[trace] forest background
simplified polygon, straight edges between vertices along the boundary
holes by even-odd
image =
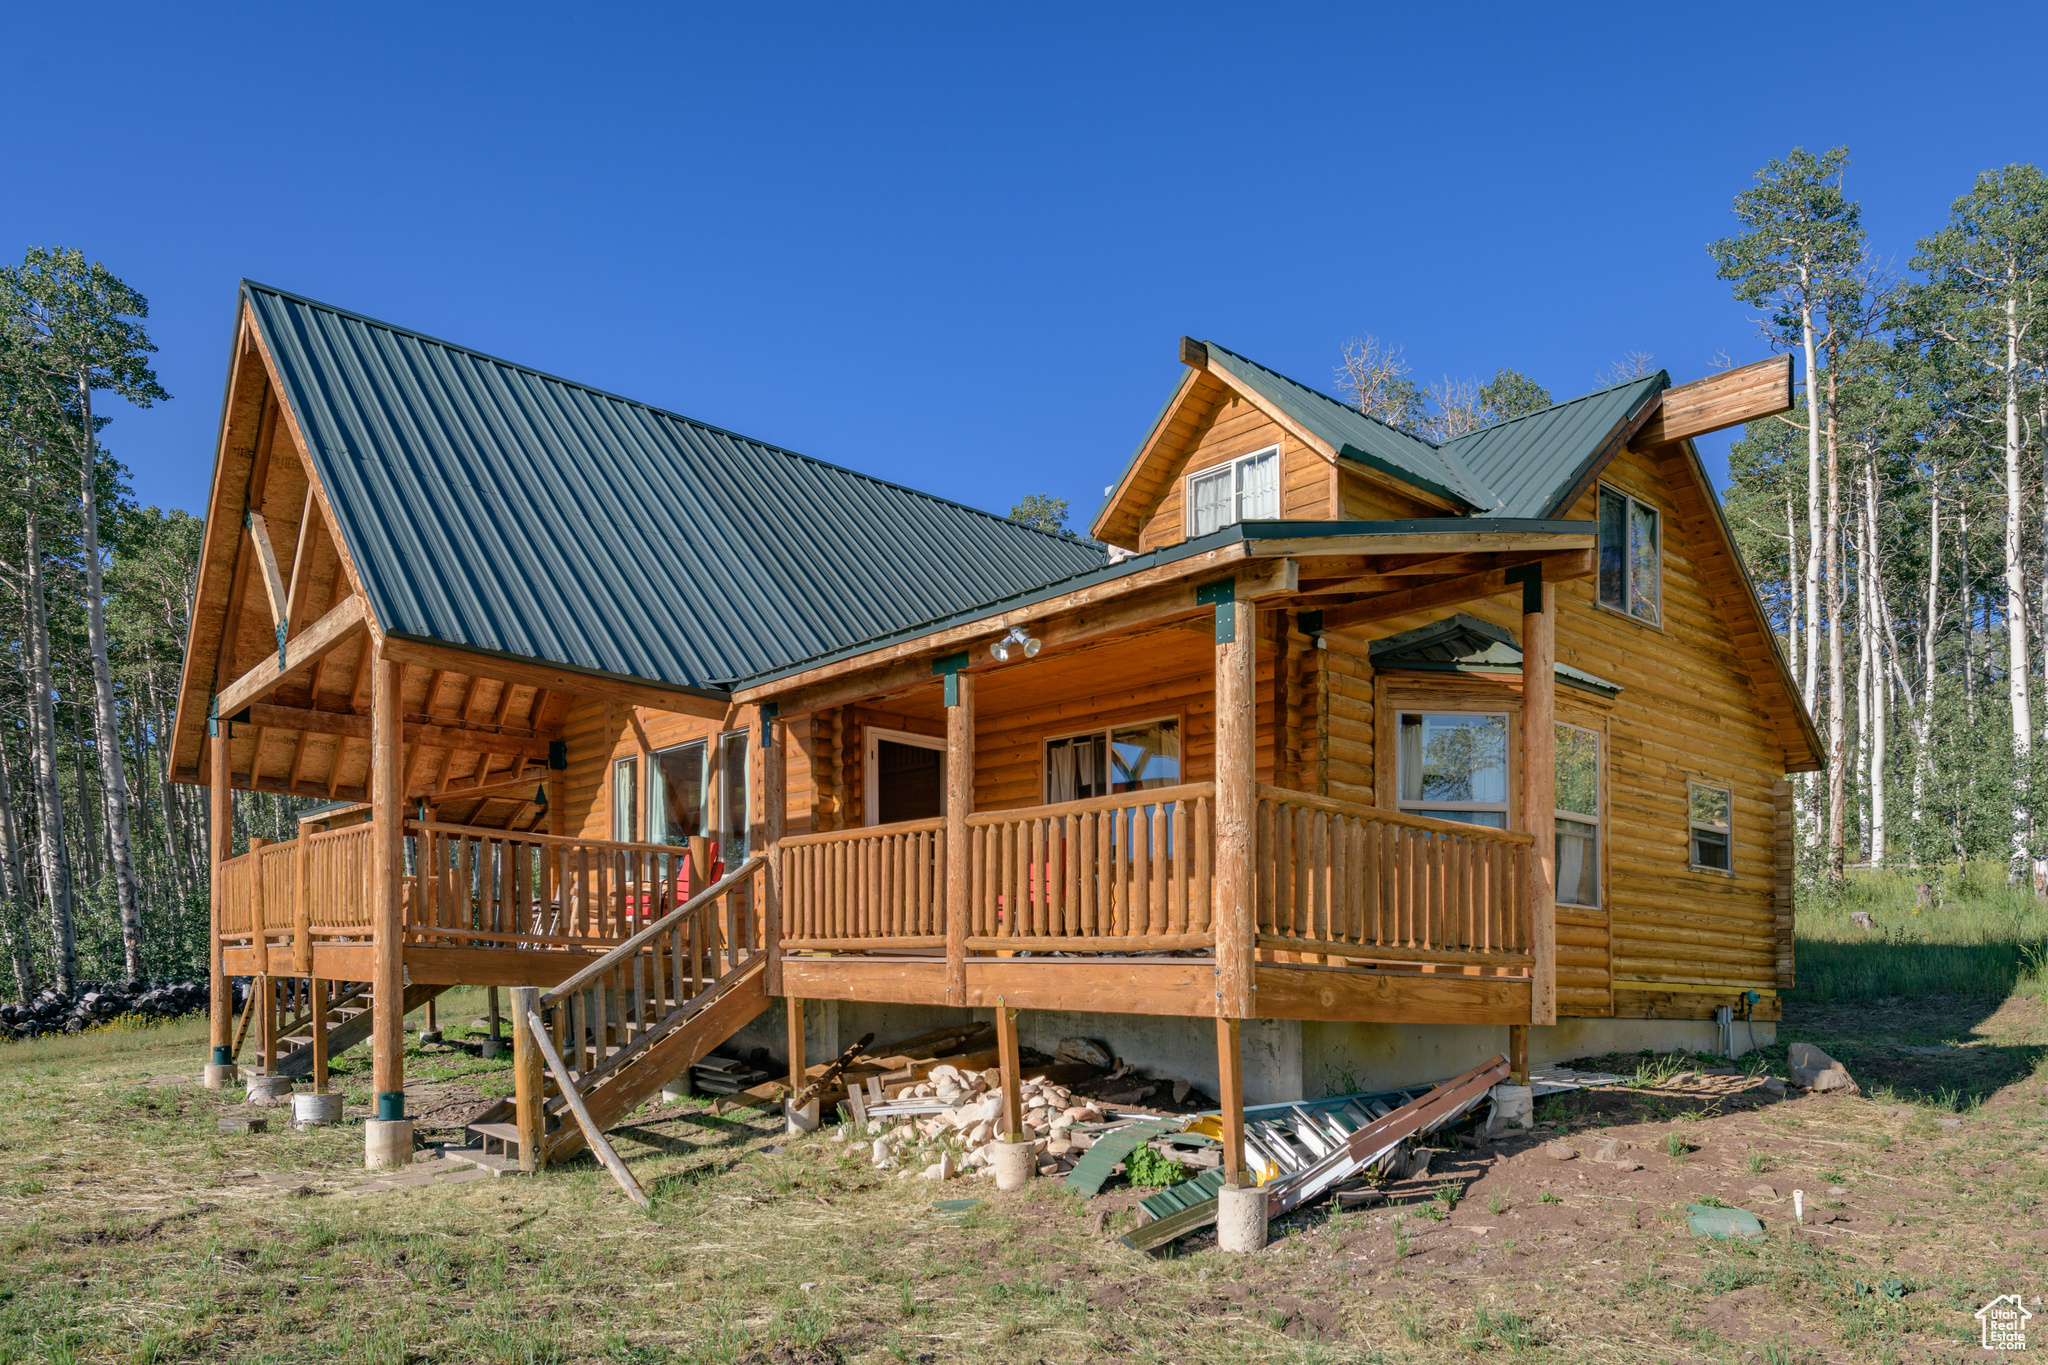
[[[1854,865],[1906,868],[1959,888],[1975,862],[1999,863],[2008,885],[2048,896],[2048,838],[2040,794],[2048,780],[2048,460],[2048,178],[2026,163],[1983,173],[1938,215],[1903,262],[1874,254],[1847,186],[1848,150],[1841,148],[1773,160],[1733,200],[1734,221],[1703,257],[1769,345],[1795,354],[1802,401],[1793,412],[1751,425],[1732,449],[1724,506],[1790,666],[1827,746],[1826,770],[1798,780],[1801,897],[1833,897]],[[146,300],[81,251],[37,248],[0,270],[0,675],[0,927],[15,995],[82,981],[203,977],[208,911],[205,792],[168,781],[168,742],[203,523],[182,510],[137,506],[94,400],[110,393],[137,407],[170,400],[151,372]],[[1439,440],[1547,405],[1553,396],[1519,371],[1418,384],[1399,344],[1365,336],[1335,356],[1333,385],[1369,414]],[[302,798],[237,793],[235,841],[289,835]],[[1031,494],[1011,509],[1018,518],[1064,528],[1066,500]],[[1654,366],[1653,356],[1628,354],[1603,379],[1617,383]]]

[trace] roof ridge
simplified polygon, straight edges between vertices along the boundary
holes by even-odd
[[[1378,425],[1399,436],[1414,440],[1434,450],[1440,450],[1441,446],[1427,437],[1394,424],[1356,407],[1335,396],[1212,341],[1204,339],[1203,347],[1212,348],[1326,401],[1333,403],[1362,418]]]
[[[243,277],[240,283],[244,290],[257,290],[364,324],[468,356],[552,383],[561,384],[607,400],[617,402],[794,459],[940,504],[965,511],[1063,542],[1089,544],[1085,538],[1036,527],[996,513],[813,456],[580,381],[574,380],[458,343]]]
[[[1445,448],[1485,432],[1494,431],[1528,419],[1544,416],[1555,411],[1575,404],[1607,395],[1651,379],[1662,379],[1665,385],[1669,385],[1668,372],[1660,369],[1561,401],[1483,426],[1462,434],[1444,443]]]

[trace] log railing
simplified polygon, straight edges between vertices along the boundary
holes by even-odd
[[[786,908],[783,947],[794,951],[943,947],[946,941],[946,822],[940,818],[786,838],[780,843]]]
[[[970,952],[1149,952],[1210,947],[1214,784],[1198,783],[1022,809],[978,813],[967,817],[971,871],[967,947]]]
[[[1257,941],[1259,949],[1361,961],[1489,966],[1520,970],[1532,965],[1529,911],[1531,835],[1369,808],[1261,785],[1256,819]]]

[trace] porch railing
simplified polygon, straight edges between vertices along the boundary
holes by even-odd
[[[946,941],[946,821],[940,818],[787,838],[780,843],[784,879],[786,928],[782,946],[794,950],[943,947]]]
[[[1261,785],[1257,795],[1258,948],[1361,961],[1434,963],[1522,969],[1532,965],[1529,895],[1531,835],[1357,806]]]

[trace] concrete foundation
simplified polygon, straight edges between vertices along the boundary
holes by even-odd
[[[1506,1025],[1377,1024],[1286,1020],[1245,1020],[1241,1031],[1246,1104],[1255,1105],[1439,1082],[1509,1050]],[[1173,1016],[1022,1011],[1018,1017],[1020,1045],[1051,1055],[1065,1036],[1096,1038],[1132,1068],[1159,1079],[1184,1079],[1213,1100],[1218,1086],[1214,1021]],[[1714,1051],[1718,1044],[1714,1021],[1585,1018],[1530,1028],[1530,1062],[1538,1067],[1611,1052]],[[874,1031],[878,1044],[974,1020],[993,1022],[993,1010],[838,1001],[805,1002],[806,1064],[828,1061],[863,1033]],[[788,1045],[784,1012],[779,1002],[718,1050],[740,1057],[761,1046],[780,1059]],[[1759,1021],[1754,1026],[1755,1045],[1766,1046],[1775,1041],[1776,1024]],[[1739,1053],[1751,1050],[1750,1025],[1738,1023],[1735,1033]]]
[[[365,1121],[365,1169],[376,1170],[408,1167],[413,1157],[413,1122],[407,1119],[389,1120],[370,1119]]]
[[[502,1040],[487,1037],[480,1042],[480,1056],[484,1059],[495,1059],[509,1050]]]
[[[795,1107],[786,1099],[783,1105],[787,1133],[791,1135],[814,1132],[818,1129],[820,1120],[820,1101],[814,1098],[801,1107]]]
[[[293,1122],[298,1127],[324,1126],[338,1123],[342,1116],[344,1096],[340,1091],[323,1093],[303,1092],[292,1094]]]
[[[1219,1191],[1217,1227],[1218,1249],[1233,1253],[1255,1253],[1265,1249],[1268,1238],[1267,1194],[1263,1188],[1256,1186],[1226,1186]]]
[[[1021,1188],[1036,1173],[1037,1157],[1035,1145],[1030,1141],[1012,1143],[998,1141],[993,1146],[990,1156],[990,1165],[994,1173],[997,1189],[1007,1191]]]
[[[202,1078],[203,1087],[210,1090],[223,1090],[238,1082],[239,1078],[238,1068],[231,1064],[209,1064],[204,1067]]]
[[[246,1102],[258,1105],[270,1105],[289,1101],[293,1091],[293,1082],[291,1077],[275,1074],[251,1075],[247,1080]]]

